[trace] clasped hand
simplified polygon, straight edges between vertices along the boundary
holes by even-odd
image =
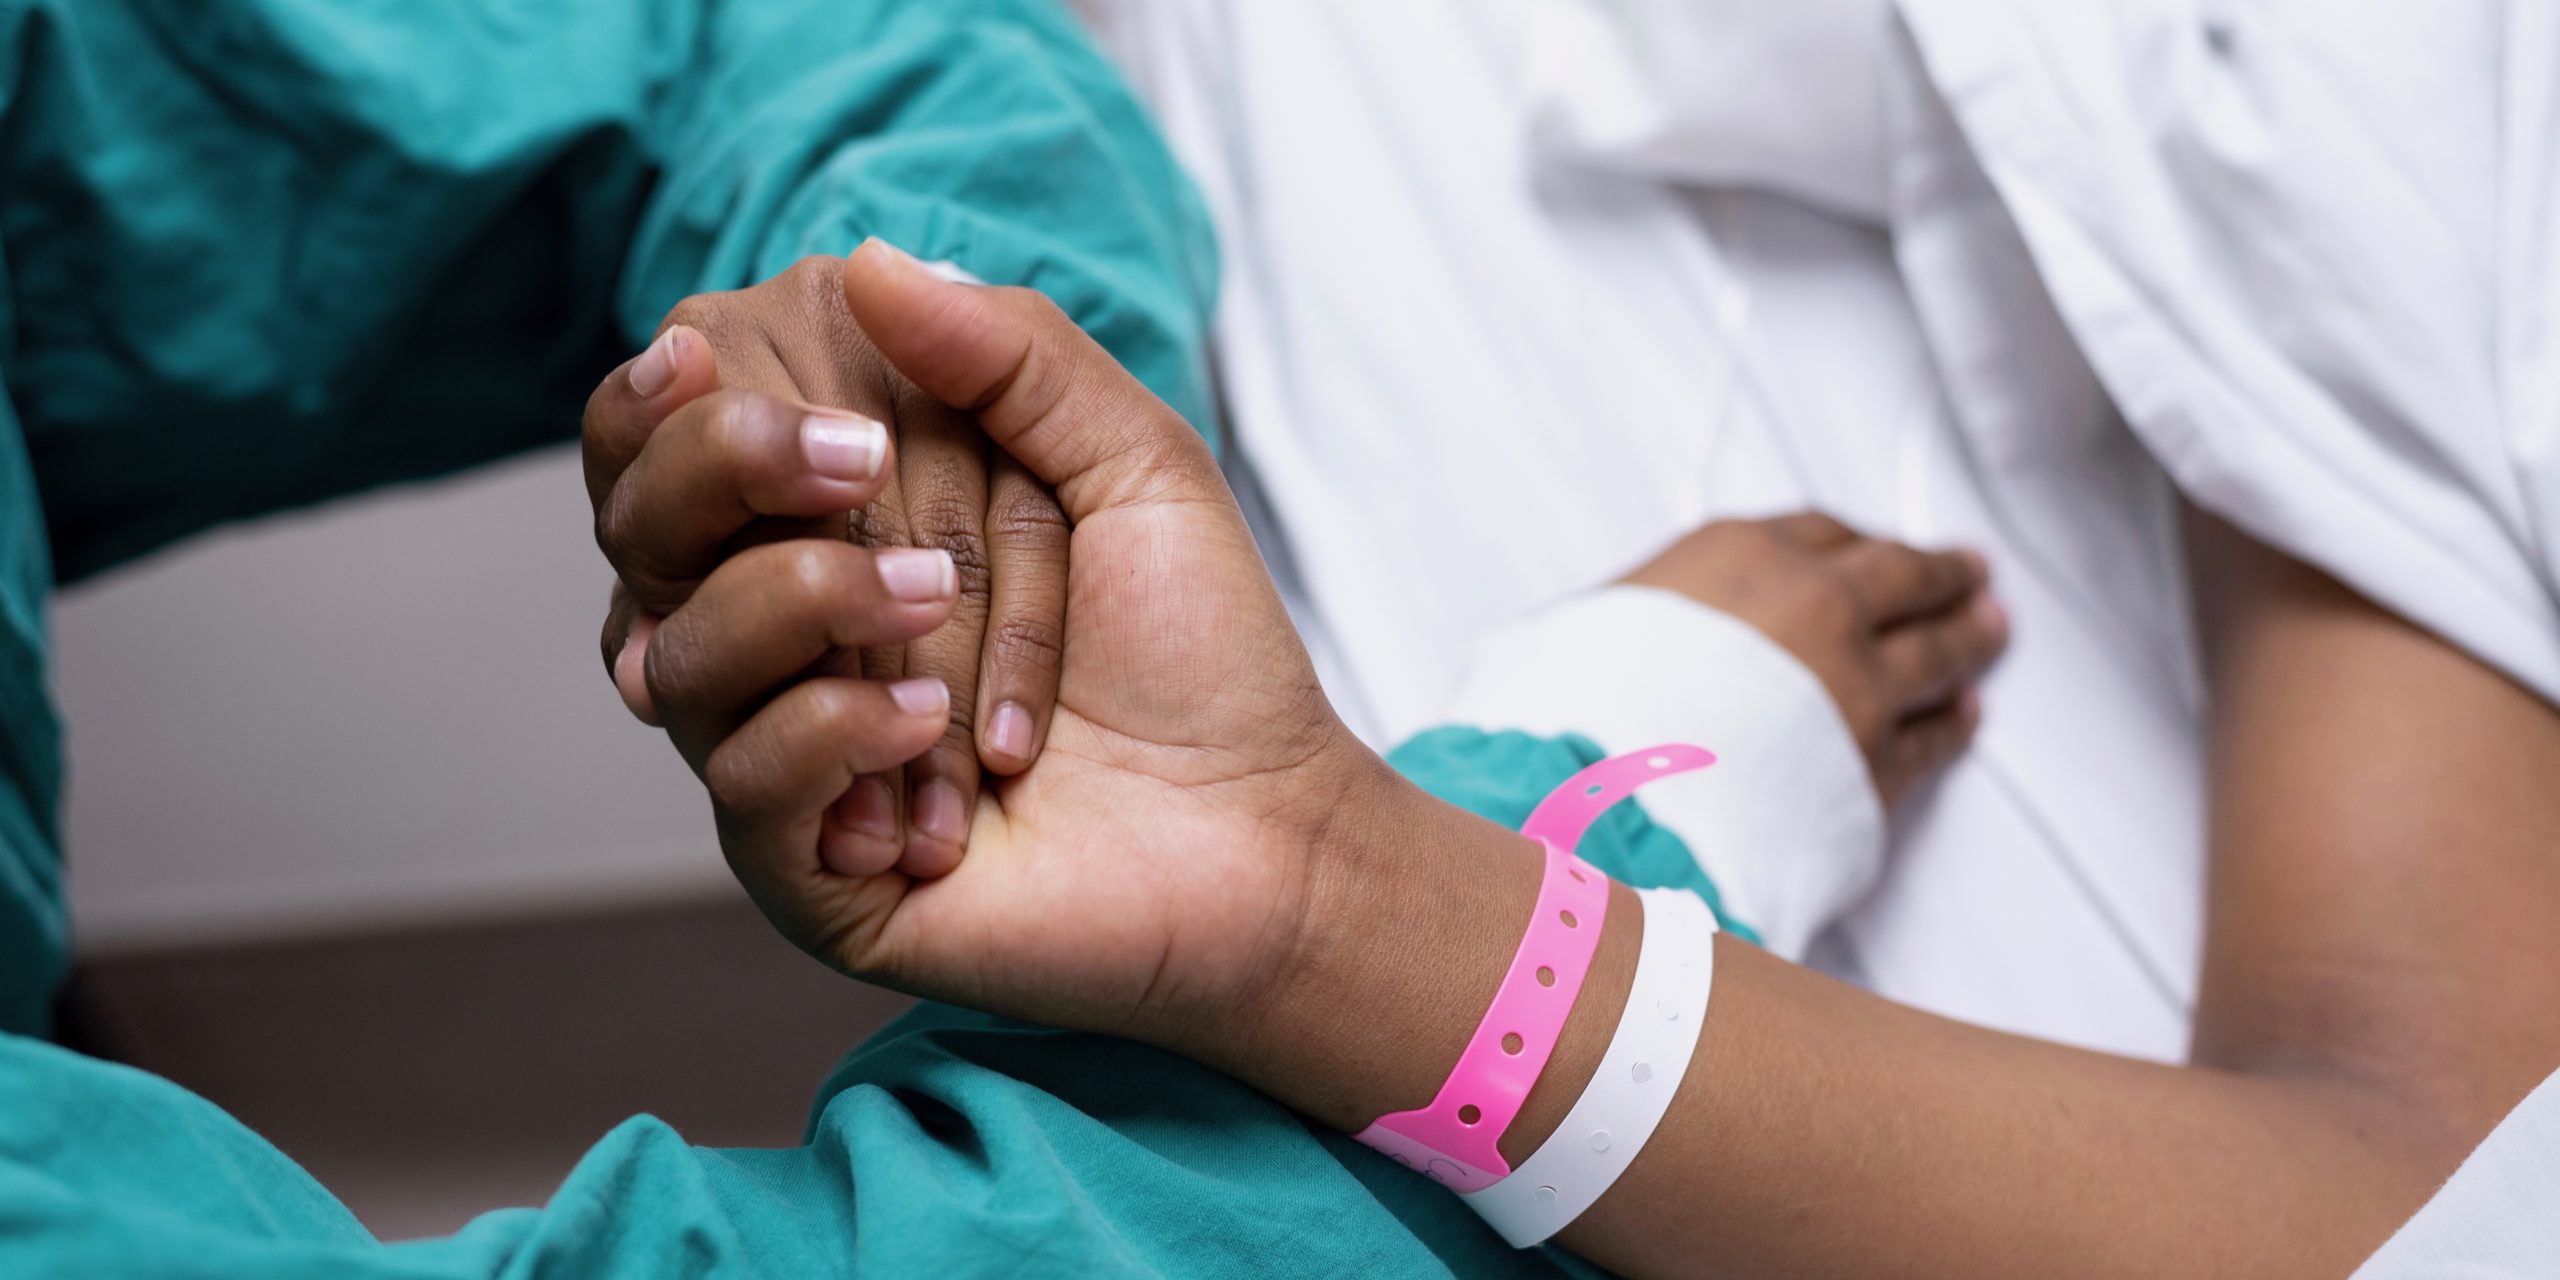
[[[1339,799],[1392,788],[1392,777],[1332,713],[1206,444],[1044,298],[1030,291],[953,284],[876,241],[846,260],[815,260],[764,286],[678,311],[683,332],[607,378],[588,408],[585,447],[600,539],[620,578],[605,656],[633,709],[661,724],[709,788],[726,858],[766,915],[798,944],[844,971],[897,988],[1062,1025],[1145,1035],[1227,1009],[1283,965],[1313,889],[1311,861]],[[1040,676],[993,672],[1011,658],[1053,664],[1055,712],[1035,748],[978,749],[999,774],[980,792],[972,759],[966,823],[929,847],[879,838],[864,785],[927,758],[928,785],[948,779],[954,720],[949,673],[974,669],[982,637],[992,637],[987,682],[1025,705],[1043,702]],[[847,512],[874,512],[925,461],[964,511],[988,502],[994,622],[959,589],[963,568],[892,533],[861,545],[847,539]],[[1002,536],[1055,530],[1058,545],[1010,551]],[[759,353],[795,341],[813,352],[807,364]],[[814,380],[803,371],[832,360],[855,371]]]

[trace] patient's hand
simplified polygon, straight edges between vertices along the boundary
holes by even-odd
[[[886,365],[844,306],[840,258],[814,258],[749,289],[687,298],[670,313],[650,349],[608,377],[588,405],[584,448],[600,543],[619,575],[603,638],[606,665],[635,715],[660,722],[654,687],[681,664],[650,659],[659,621],[690,597],[716,565],[744,547],[818,535],[869,548],[918,547],[948,553],[946,560],[892,559],[927,577],[948,573],[953,591],[940,625],[913,635],[864,637],[869,647],[806,656],[818,669],[879,679],[937,678],[949,692],[950,718],[934,748],[913,762],[894,761],[853,781],[832,812],[819,843],[846,865],[872,866],[887,857],[914,876],[942,875],[961,858],[981,782],[980,764],[1001,775],[1021,771],[1038,755],[1055,701],[1066,527],[1050,491],[990,446],[972,421],[921,393]],[[825,574],[870,573],[866,558],[809,547],[795,552],[798,590],[823,590]],[[799,406],[845,411],[804,428]],[[702,398],[714,391],[756,393],[769,401]],[[651,478],[683,490],[665,499]]]
[[[1887,804],[1962,751],[1979,723],[1980,703],[1973,684],[2007,645],[2007,617],[1988,591],[1985,563],[1971,552],[1930,552],[1863,536],[1825,515],[1806,513],[1763,520],[1718,522],[1691,533],[1626,578],[1626,582],[1671,590],[1723,611],[1756,628],[1814,672],[1837,704],[1864,753],[1876,788]]]

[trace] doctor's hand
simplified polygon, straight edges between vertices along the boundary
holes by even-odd
[[[1733,616],[1786,650],[1820,680],[1859,744],[1878,794],[1889,806],[1918,781],[1953,760],[1970,741],[1981,720],[1976,682],[2007,646],[2008,619],[1988,590],[1987,568],[1979,555],[1961,551],[1930,552],[1861,534],[1828,516],[1808,512],[1760,520],[1722,520],[1693,531],[1623,580],[1676,592]]]
[[[752,676],[762,707],[732,726],[715,710],[687,733],[719,740],[700,758],[730,865],[771,920],[804,948],[851,974],[920,994],[1058,1024],[1169,1041],[1222,1020],[1282,963],[1324,875],[1311,855],[1345,824],[1378,822],[1408,789],[1334,716],[1205,442],[1039,294],[952,284],[877,242],[854,254],[842,277],[850,310],[892,365],[924,395],[967,410],[1003,450],[1056,490],[1072,532],[1061,589],[1066,610],[1057,710],[1044,750],[1029,770],[995,783],[976,805],[968,858],[937,880],[816,853],[832,807],[851,781],[933,740],[939,708],[843,673],[800,668],[849,638],[870,644],[923,624],[933,605],[891,602],[878,587],[877,562],[815,572],[821,585],[766,599],[749,557],[779,560],[782,583],[820,567],[820,539],[784,542],[739,555],[669,616],[652,642],[652,666],[672,652],[709,664],[725,651],[772,655]],[[659,689],[659,708],[673,727],[703,704],[739,705],[735,688],[700,703],[680,678]]]
[[[936,626],[897,635],[838,633],[843,644],[805,657],[820,670],[880,682],[939,680],[950,700],[950,716],[933,748],[918,759],[865,772],[839,800],[820,840],[855,864],[891,857],[911,875],[941,875],[961,858],[984,767],[999,774],[1018,772],[1038,756],[1055,700],[1066,526],[1049,491],[991,448],[974,424],[891,371],[843,305],[842,258],[812,258],[753,288],[688,298],[671,311],[649,349],[604,380],[587,407],[583,447],[600,544],[619,575],[602,639],[606,665],[626,703],[644,722],[665,723],[656,689],[680,664],[650,660],[660,623],[741,551],[814,535],[881,552],[877,567],[948,588]],[[825,590],[830,573],[872,577],[871,558],[807,546],[791,553],[754,551],[749,562],[782,583],[767,592]],[[677,742],[698,765],[705,745]],[[890,554],[912,546],[940,556]]]

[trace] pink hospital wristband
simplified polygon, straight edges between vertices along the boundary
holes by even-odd
[[[1649,781],[1712,765],[1714,755],[1694,746],[1666,745],[1604,760],[1575,774],[1540,803],[1521,830],[1542,844],[1545,856],[1541,885],[1529,925],[1484,1018],[1432,1103],[1420,1109],[1382,1116],[1354,1138],[1460,1192],[1481,1191],[1512,1172],[1497,1147],[1552,1054],[1596,952],[1608,902],[1609,879],[1572,852],[1600,814]]]

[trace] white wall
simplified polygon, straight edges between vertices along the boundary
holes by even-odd
[[[701,790],[661,737],[626,716],[602,673],[595,645],[609,576],[594,545],[574,451],[558,450],[440,485],[405,489],[202,538],[56,601],[56,690],[69,724],[71,768],[67,837],[77,927],[91,952],[736,892],[719,860]]]

